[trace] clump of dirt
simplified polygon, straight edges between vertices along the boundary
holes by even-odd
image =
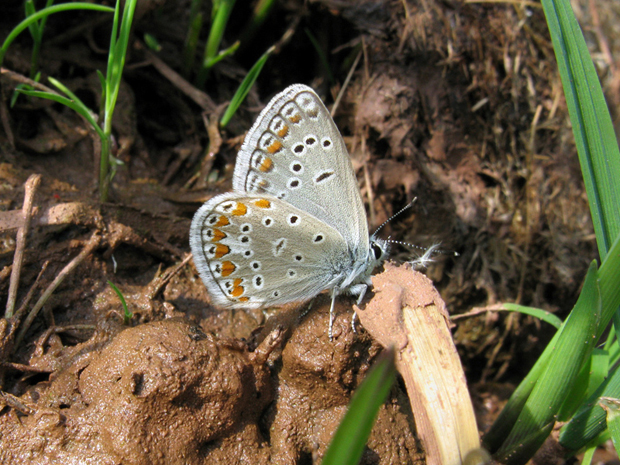
[[[272,330],[252,352],[245,343],[232,339],[216,337],[184,319],[168,319],[127,328],[108,323],[97,329],[89,341],[72,347],[71,355],[46,383],[40,383],[20,398],[21,408],[0,416],[2,459],[4,463],[81,463],[85,462],[150,464],[179,463],[239,463],[245,459],[257,463],[298,463],[306,457],[321,456],[346,409],[351,392],[363,377],[380,347],[368,337],[353,333],[345,313],[336,320],[337,340],[334,344],[324,334],[329,314],[324,306],[305,319],[282,350],[283,330]],[[367,451],[366,463],[410,463],[419,457],[420,446],[410,432],[411,420],[406,398],[395,393],[391,401],[382,408]],[[40,366],[40,358],[33,357],[30,366]],[[276,369],[279,373],[276,381],[272,375]],[[59,346],[48,340],[48,346]]]
[[[81,356],[63,370],[58,370],[45,389],[30,392],[32,407],[38,414],[21,418],[4,416],[3,435],[4,462],[13,463],[31,460],[35,463],[47,460],[68,463],[92,460],[98,463],[202,463],[212,449],[216,449],[216,458],[233,457],[235,449],[265,461],[266,455],[258,429],[257,420],[264,407],[271,401],[270,376],[263,359],[251,355],[239,347],[230,347],[186,321],[170,319],[127,328],[119,333],[104,347],[94,351],[88,342],[76,347]],[[218,447],[230,436],[234,447]]]

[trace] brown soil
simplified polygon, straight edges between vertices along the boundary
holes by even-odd
[[[427,270],[453,315],[508,300],[566,315],[575,300],[589,261],[597,256],[589,213],[560,84],[542,11],[539,7],[428,0],[424,2],[337,1],[303,2],[294,0],[280,3],[253,39],[245,39],[239,52],[213,69],[204,94],[188,96],[195,89],[167,79],[166,68],[179,71],[190,2],[144,2],[144,12],[135,27],[114,124],[120,166],[107,204],[98,203],[96,145],[83,120],[67,109],[51,102],[20,97],[13,109],[8,106],[14,88],[29,71],[31,41],[26,31],[8,50],[2,75],[3,107],[0,140],[0,296],[7,301],[27,178],[40,174],[17,295],[15,317],[0,320],[0,385],[4,399],[0,413],[0,459],[1,463],[312,463],[321,458],[353,392],[382,348],[362,329],[351,332],[351,300],[338,300],[334,342],[327,337],[327,296],[319,296],[305,316],[306,305],[265,312],[221,311],[213,307],[188,255],[188,232],[192,214],[210,196],[228,190],[236,153],[245,133],[268,98],[296,81],[314,86],[330,108],[358,54],[361,58],[334,117],[349,147],[373,228],[416,197],[418,202],[382,231],[382,236],[426,246],[436,243],[461,255],[441,254]],[[552,332],[525,316],[485,313],[459,322],[454,333],[468,378],[480,403],[480,427],[482,431],[511,386],[483,384],[488,381],[518,383]],[[110,29],[99,13],[58,14],[47,22],[40,63],[44,85],[48,75],[59,79],[95,110],[100,98],[95,70],[104,70]],[[403,385],[398,382],[380,413],[361,463],[414,463],[424,459]],[[610,1],[584,2],[579,14],[593,50],[601,50],[597,63],[610,102],[620,102],[615,62],[618,46],[613,29],[619,13]],[[268,61],[256,85],[226,130],[216,127],[219,113],[255,60],[284,35],[288,26],[294,32]],[[0,40],[23,18],[23,2],[15,0],[0,5]],[[238,39],[250,14],[245,4],[238,1],[225,37],[227,46]],[[58,274],[65,277],[30,324],[25,317]],[[122,323],[122,307],[108,280],[120,288],[134,316],[128,326]],[[145,32],[155,36],[163,48],[154,58],[142,42]],[[327,72],[304,30],[313,32],[331,68]],[[63,268],[86,248],[85,257],[76,269],[63,274]],[[395,261],[411,260],[411,250],[394,252]]]

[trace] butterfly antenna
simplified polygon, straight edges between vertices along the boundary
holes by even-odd
[[[412,243],[395,240],[393,240],[388,237],[385,242],[397,244],[405,246],[412,248],[420,249],[425,251],[425,253],[451,255],[457,257],[461,255],[456,251],[439,249],[440,244],[438,243],[433,245],[429,247],[422,247]]]
[[[433,261],[432,257],[436,254],[444,254],[448,255],[459,256],[459,252],[439,249],[439,244],[435,244],[429,247],[423,247],[407,242],[393,240],[389,237],[384,241],[391,244],[397,244],[412,248],[423,250],[424,254],[418,258],[411,261],[412,265],[417,268],[426,268],[429,263]],[[415,196],[408,204],[385,221],[377,228],[373,234],[373,237],[388,223],[396,217],[412,206],[417,199]]]
[[[407,205],[397,212],[390,217],[379,226],[374,232],[372,236],[374,237],[384,226],[396,217],[398,216],[406,210],[410,208],[417,199],[417,197],[414,197]],[[394,241],[392,242],[396,243],[399,241]]]
[[[415,259],[408,262],[416,269],[426,269],[430,263],[434,261],[434,256],[438,254],[443,254],[452,255],[456,257],[460,254],[455,251],[448,251],[439,249],[440,243],[434,244],[427,248],[406,242],[394,240],[387,238],[386,242],[405,246],[422,250],[425,252],[422,255]]]

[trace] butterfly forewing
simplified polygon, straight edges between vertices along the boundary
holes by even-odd
[[[365,211],[361,199],[357,182],[345,144],[329,113],[320,99],[311,88],[298,84],[290,87],[274,98],[260,115],[248,134],[238,156],[233,179],[234,191],[258,194],[267,193],[308,213],[338,231],[352,248],[362,252],[368,250],[368,229]]]
[[[190,243],[196,265],[214,303],[231,308],[241,307],[252,308],[305,300],[334,285],[341,275],[343,269],[350,260],[343,237],[329,225],[288,203],[269,195],[243,195],[233,192],[213,197],[199,209],[193,220],[190,232]]]

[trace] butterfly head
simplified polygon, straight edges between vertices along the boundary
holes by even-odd
[[[373,235],[370,237],[370,241],[369,245],[370,253],[369,261],[376,266],[383,262],[387,257],[389,253],[390,245],[388,241],[378,238]]]
[[[388,241],[378,238],[373,234],[369,240],[369,249],[367,261],[366,274],[369,277],[372,271],[386,259],[389,253],[390,245]]]

